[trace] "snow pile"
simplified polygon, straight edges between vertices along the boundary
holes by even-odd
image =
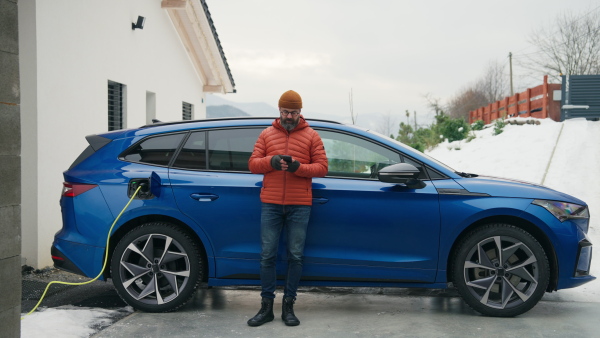
[[[109,326],[114,322],[113,317],[121,317],[120,312],[132,312],[133,308],[129,307],[121,309],[113,310],[97,308],[91,308],[68,306],[60,306],[62,307],[41,309],[23,318],[21,322],[21,337],[41,338],[46,337],[74,338],[89,337],[101,328]]]
[[[516,125],[507,124],[504,128],[502,133],[494,136],[494,128],[490,127],[480,131],[470,132],[477,137],[468,143],[466,140],[450,142],[443,142],[427,154],[448,165],[458,171],[473,173],[484,175],[512,178],[539,184],[542,179],[551,154],[562,125],[565,124],[546,119],[539,125],[532,124]]]

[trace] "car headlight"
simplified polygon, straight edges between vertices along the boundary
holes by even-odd
[[[575,220],[583,220],[583,222],[575,222],[586,234],[589,226],[589,221],[587,221],[590,216],[588,207],[576,204],[549,200],[535,200],[531,203],[543,207],[556,217],[560,222],[563,222],[570,219]]]

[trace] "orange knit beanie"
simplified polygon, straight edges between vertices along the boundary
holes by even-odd
[[[278,106],[282,108],[293,109],[301,109],[302,107],[302,100],[299,94],[293,90],[289,90],[282,94],[282,95],[279,100],[279,104]]]

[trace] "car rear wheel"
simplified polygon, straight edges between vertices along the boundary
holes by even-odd
[[[184,305],[193,295],[201,280],[204,263],[201,257],[199,249],[195,241],[186,232],[171,224],[154,222],[142,225],[132,230],[123,237],[116,246],[112,256],[111,273],[115,287],[122,299],[134,308],[148,312],[164,312],[173,311]]]
[[[453,264],[453,280],[461,296],[470,307],[485,315],[499,317],[513,317],[526,312],[536,305],[543,295],[549,282],[549,263],[546,255],[540,243],[530,234],[522,229],[506,224],[491,224],[476,229],[469,234],[459,245]]]

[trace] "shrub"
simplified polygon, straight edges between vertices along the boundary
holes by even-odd
[[[498,135],[503,132],[503,129],[506,125],[506,123],[503,118],[495,120],[494,125],[494,131],[493,135]]]
[[[450,142],[465,139],[468,135],[471,128],[467,122],[461,118],[453,119],[441,112],[435,116],[436,121],[429,127],[421,128],[413,130],[412,126],[400,122],[398,134],[395,139],[419,151],[423,152],[427,149],[431,149],[447,138]]]
[[[474,130],[482,130],[484,126],[485,125],[483,120],[478,120],[471,124],[471,129]]]
[[[448,119],[441,125],[439,130],[441,134],[451,142],[465,139],[468,134],[470,129],[469,125],[465,120],[461,118],[455,119]]]

